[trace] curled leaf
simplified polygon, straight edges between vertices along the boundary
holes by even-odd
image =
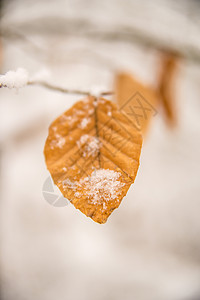
[[[101,223],[105,223],[111,212],[119,206],[123,198],[126,194],[131,184],[133,183],[137,173],[142,143],[142,138],[140,132],[132,126],[126,116],[118,111],[116,104],[102,98],[98,99],[91,96],[77,103],[54,121],[50,127],[44,150],[45,158],[47,167],[51,174],[55,184],[58,186],[65,198],[69,199],[73,205],[87,216],[92,218],[96,222]]]
[[[129,120],[141,133],[143,135],[145,134],[149,126],[152,116],[155,116],[157,112],[158,98],[156,92],[150,87],[144,85],[140,82],[136,80],[133,76],[128,73],[120,73],[116,75],[115,84],[115,90],[116,94],[115,99],[119,106],[121,112],[125,114]]]
[[[161,104],[163,108],[165,116],[165,118],[167,122],[170,126],[174,126],[175,125],[177,121],[176,106],[174,93],[174,89],[175,77],[178,64],[178,57],[174,54],[166,53],[162,55],[161,64],[161,70],[158,83],[158,94],[160,98]]]

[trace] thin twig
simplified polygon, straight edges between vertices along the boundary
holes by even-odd
[[[112,91],[106,91],[108,92],[103,92],[99,94],[102,96],[109,96],[114,95],[114,92]]]
[[[44,87],[45,88],[55,91],[67,94],[72,94],[79,95],[92,96],[92,93],[88,91],[84,91],[73,89],[68,89],[52,85],[52,84],[46,82],[40,81],[30,81],[26,84],[30,86],[32,86],[31,85]],[[107,96],[112,95],[115,93],[111,91],[106,91],[108,92],[102,92],[101,91],[100,96]],[[0,88],[7,88],[9,87],[5,85],[0,83]]]
[[[89,96],[90,94],[90,92],[71,89],[68,89],[52,85],[48,83],[41,81],[35,81],[31,82],[32,81],[28,82],[28,85],[38,85],[54,91],[56,91],[67,94],[71,94],[84,95]]]

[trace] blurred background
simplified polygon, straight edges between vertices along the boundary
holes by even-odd
[[[45,200],[42,193],[43,185],[49,175],[44,162],[43,149],[49,125],[54,119],[82,97],[63,94],[35,86],[28,86],[18,91],[5,89],[0,89],[0,300],[53,300],[57,299],[90,300],[195,300],[200,299],[200,183],[200,158],[199,154],[200,114],[200,1],[190,0],[175,1],[169,0],[113,0],[107,1],[91,0],[54,0],[3,0],[1,4],[1,14],[0,27],[1,32],[0,63],[1,74],[22,66],[32,75],[44,69],[49,82],[62,87],[89,90],[93,87],[102,86],[102,90],[112,90],[114,75],[117,71],[128,71],[143,83],[155,86],[157,81],[161,51],[174,51],[181,57],[176,77],[175,93],[178,124],[172,131],[164,121],[161,111],[153,118],[142,149],[140,168],[134,183],[118,209],[114,211],[106,224],[100,225],[88,218],[70,204],[64,207],[54,207]]]

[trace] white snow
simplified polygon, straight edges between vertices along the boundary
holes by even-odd
[[[77,192],[73,195],[78,198],[81,196],[81,193],[79,192]]]
[[[81,146],[87,142],[89,138],[89,135],[87,134],[85,134],[81,136],[80,139],[76,142],[79,148],[81,148]]]
[[[121,174],[112,170],[106,169],[99,169],[92,172],[91,176],[84,177],[86,178],[80,180],[80,184],[85,186],[86,193],[88,197],[92,197],[92,202],[93,204],[102,203],[105,201],[110,201],[116,199],[121,192],[121,189],[124,185],[125,184],[118,180],[120,178]]]
[[[62,182],[64,188],[70,188],[77,193],[75,193],[75,196],[79,196],[79,192],[77,192],[77,188],[80,188],[84,190],[84,194],[89,198],[93,204],[99,204],[114,200],[121,194],[121,189],[124,185],[124,183],[119,180],[118,180],[122,174],[113,170],[105,169],[98,169],[93,171],[91,175],[84,178],[79,181],[75,181],[73,182],[68,179],[67,179]],[[104,204],[104,208],[105,210],[105,206]]]
[[[52,92],[39,87],[26,88],[18,96],[10,90],[1,89],[0,114],[1,162],[1,242],[1,299],[14,300],[26,299],[30,300],[79,299],[108,299],[145,300],[200,299],[200,220],[199,216],[200,206],[200,157],[199,153],[200,143],[200,117],[199,87],[200,69],[197,64],[182,62],[177,79],[177,108],[179,124],[173,132],[165,127],[161,112],[154,117],[143,145],[140,168],[135,182],[129,190],[120,207],[110,217],[105,225],[99,225],[83,215],[71,205],[59,208],[49,205],[42,196],[42,184],[50,174],[46,169],[42,152],[49,124],[77,101],[85,97]],[[81,20],[105,32],[123,27],[134,28],[171,44],[200,45],[199,30],[200,30],[199,9],[191,10],[194,3],[198,9],[198,1],[183,1],[161,0],[146,1],[126,0],[97,1],[67,0],[51,1],[51,5],[47,5],[47,1],[34,1],[17,0],[13,1],[3,1],[7,7],[2,20],[5,30],[11,28],[22,33],[31,33],[26,41],[14,40],[10,35],[3,44],[3,70],[15,70],[21,66],[33,74],[45,65],[53,71],[54,85],[89,91],[92,85],[103,85],[111,89],[114,71],[127,71],[148,85],[157,84],[157,70],[160,59],[159,52],[140,47],[137,43],[117,42],[106,40],[86,39],[84,35],[74,34],[76,27],[69,30],[69,24],[80,24]],[[57,35],[50,32],[51,28],[56,29],[56,25],[61,32]],[[37,51],[28,41],[40,47],[41,51]],[[55,17],[58,22],[51,24]],[[192,32],[188,36],[185,32]]]
[[[86,118],[83,118],[80,123],[79,126],[82,130],[83,129],[86,128],[89,123],[90,123],[90,119]]]
[[[25,69],[21,68],[19,68],[15,71],[8,71],[5,75],[1,75],[0,78],[0,84],[3,86],[10,88],[17,88],[15,89],[21,88],[27,85],[29,78],[28,73]]]
[[[76,187],[76,183],[71,181],[69,180],[71,179],[67,179],[62,182],[63,185],[68,187],[69,188],[75,189]]]
[[[87,143],[86,147],[87,145],[86,150],[87,151],[86,156],[87,154],[90,155],[95,156],[98,152],[100,148],[101,144],[101,143],[97,137],[91,137],[88,144]]]
[[[83,135],[82,135],[80,139],[77,142],[78,147],[83,150],[83,157],[90,156],[90,155],[95,156],[98,152],[101,146],[101,142],[100,141],[97,137],[91,136],[87,134]]]
[[[66,141],[64,137],[63,137],[59,134],[55,134],[55,139],[51,141],[51,149],[54,149],[54,147],[62,148],[64,145]]]

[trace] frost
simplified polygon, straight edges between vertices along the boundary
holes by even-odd
[[[104,169],[99,169],[92,172],[91,176],[89,176],[80,180],[80,185],[84,184],[85,186],[86,193],[88,197],[92,197],[92,202],[95,204],[103,202],[104,200],[109,201],[116,199],[121,192],[121,187],[125,184],[118,180],[121,175],[121,173],[113,171],[114,170]]]
[[[76,114],[75,113],[72,115],[62,115],[60,118],[60,123],[62,124],[66,123],[71,129],[78,120],[78,118]]]
[[[9,88],[17,88],[15,89],[21,88],[27,85],[29,78],[28,73],[25,69],[21,68],[19,68],[15,71],[8,71],[5,75],[1,75],[0,78],[0,84]]]
[[[81,148],[81,146],[87,142],[89,138],[89,135],[87,134],[83,135],[82,135],[80,139],[76,142],[79,148]]]
[[[86,126],[90,123],[90,119],[86,118],[83,118],[80,124],[79,125],[80,128],[82,129],[86,128]]]
[[[73,195],[78,198],[81,196],[81,193],[79,192],[77,192]]]
[[[84,114],[85,112],[82,110],[77,110],[76,109],[75,114],[79,116]]]
[[[86,145],[86,149],[87,153],[86,154],[94,156],[98,153],[99,149],[100,149],[101,143],[98,138],[94,137],[93,137],[88,141],[90,142]]]
[[[59,134],[55,134],[55,138],[57,139],[52,140],[51,143],[51,149],[54,149],[54,147],[62,148],[64,145],[66,141],[64,137],[63,137]]]
[[[77,142],[78,147],[83,149],[83,157],[90,156],[90,155],[95,156],[98,152],[101,146],[101,143],[97,137],[91,136],[87,134],[83,135],[82,135],[80,139]],[[81,146],[84,145],[84,147]]]
[[[88,111],[89,115],[92,115],[94,113],[94,109],[92,108]]]
[[[64,180],[62,183],[63,185],[69,187],[67,188],[72,188],[72,189],[76,188],[76,183],[74,182],[72,182],[68,179]]]
[[[94,171],[93,171],[91,175],[84,178],[79,181],[72,182],[68,179],[63,181],[62,184],[63,184],[63,188],[72,188],[75,193],[75,197],[80,197],[80,192],[76,191],[79,187],[87,197],[87,198],[91,199],[92,203],[95,204],[102,204],[103,202],[103,209],[106,209],[107,205],[106,207],[105,201],[108,202],[116,199],[121,193],[121,188],[126,184],[118,180],[122,173],[107,169],[98,169]]]
[[[57,131],[57,127],[55,126],[51,128],[53,129],[52,130],[55,132]]]
[[[61,137],[57,140],[56,145],[56,147],[61,148],[64,146],[65,142],[65,138]]]

